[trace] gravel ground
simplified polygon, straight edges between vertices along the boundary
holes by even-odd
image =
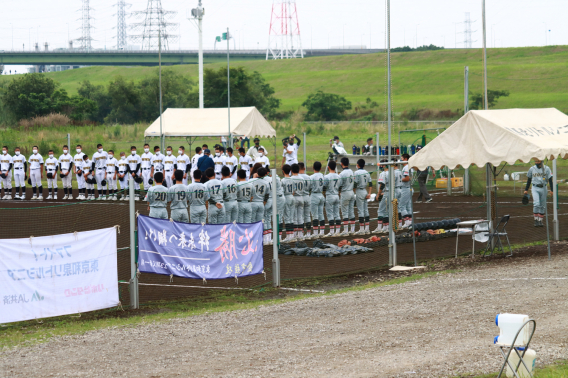
[[[250,310],[210,314],[158,323],[94,331],[78,336],[61,337],[37,346],[3,350],[0,354],[0,377],[34,376],[110,377],[121,376],[152,377],[431,377],[454,376],[461,373],[485,373],[498,370],[502,358],[491,340],[499,332],[493,321],[497,313],[525,313],[537,320],[537,329],[532,346],[537,352],[538,364],[547,364],[568,356],[568,316],[566,299],[568,295],[568,254],[563,254],[550,261],[541,256],[528,259],[515,259],[470,267],[464,272],[439,275],[407,283],[330,296],[317,297]]]

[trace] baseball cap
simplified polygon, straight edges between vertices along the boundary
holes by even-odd
[[[204,152],[204,153],[209,154],[210,154],[210,150],[209,149],[205,149]]]
[[[338,136],[334,136],[334,140],[339,140],[339,137]]]
[[[254,142],[259,141],[261,140],[259,138],[255,138],[254,141]]]

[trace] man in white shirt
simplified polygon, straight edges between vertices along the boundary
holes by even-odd
[[[146,192],[150,187],[149,180],[152,176],[151,174],[152,168],[152,160],[154,155],[150,152],[150,148],[149,144],[144,144],[144,152],[140,155],[141,165],[141,174],[143,181],[143,188]]]
[[[86,185],[85,178],[82,171],[84,153],[82,151],[82,146],[77,144],[76,149],[77,154],[73,156],[74,164],[74,169],[78,186],[78,195],[77,200],[86,200]]]
[[[225,166],[225,160],[226,162],[225,156],[222,155],[222,147],[217,146],[215,149],[215,155],[213,158],[213,160],[215,164],[215,177],[218,181],[222,179],[221,169],[222,171],[223,166]]]
[[[197,169],[198,165],[198,161],[204,154],[202,147],[196,147],[195,152],[196,153],[191,160],[191,173],[190,175],[193,183],[195,183],[199,181],[195,181],[193,172],[194,173]]]
[[[13,193],[11,182],[12,173],[13,165],[12,157],[8,153],[8,147],[3,145],[2,150],[2,154],[0,157],[0,188],[3,187],[4,189],[4,196],[0,199],[5,200],[12,200],[12,191]]]
[[[330,149],[331,147],[334,152],[334,153],[338,154],[342,151],[337,148],[338,147],[344,150],[344,146],[342,142],[340,141],[338,136],[334,136],[333,140],[330,139]]]
[[[74,158],[69,154],[69,149],[67,145],[63,145],[63,153],[58,159],[61,178],[64,191],[64,195],[63,200],[69,200],[73,199],[72,194],[72,173],[71,169],[74,162]]]
[[[228,146],[227,151],[227,155],[225,159],[225,164],[229,169],[231,173],[231,177],[235,180],[237,180],[237,171],[239,168],[239,160],[233,154],[233,148]]]
[[[104,194],[106,190],[106,185],[102,185],[102,181],[103,181],[106,174],[106,161],[109,155],[104,150],[102,144],[97,144],[97,152],[94,153],[91,160],[95,165],[95,172],[94,172],[97,185],[98,200],[104,200]]]
[[[26,178],[27,166],[27,161],[24,155],[21,154],[19,147],[15,147],[15,154],[12,158],[14,177],[15,188],[17,192],[19,189],[19,194],[16,194],[14,198],[24,200],[26,196],[25,182]]]
[[[283,154],[283,158],[282,165],[289,165],[296,164],[297,161],[294,156],[294,151],[293,147],[290,146],[288,142],[283,142],[284,146]]]
[[[43,177],[43,167],[44,163],[43,158],[38,152],[38,147],[33,145],[32,149],[33,153],[28,160],[29,178],[29,182],[32,186],[33,194],[32,200],[43,200],[43,190],[41,181]]]
[[[259,150],[259,156],[256,161],[256,163],[260,163],[261,164],[263,168],[267,169],[267,172],[269,172],[270,167],[270,163],[265,151],[264,148],[261,147]]]
[[[46,199],[49,200],[53,199],[57,200],[58,194],[57,180],[58,162],[57,158],[55,158],[53,150],[48,150],[48,157],[45,161],[44,167],[46,172],[49,195]]]
[[[260,139],[255,137],[254,142],[254,146],[251,147],[246,154],[246,155],[250,157],[253,165],[257,162],[257,158],[260,156],[259,152],[260,148],[262,148],[266,151],[264,147],[260,145]]]
[[[301,140],[294,134],[292,134],[292,135],[282,140],[283,142],[287,142],[290,147],[294,150],[293,154],[294,158],[294,164],[298,164],[298,158],[297,158],[299,147],[301,144]]]
[[[174,171],[178,169],[177,164],[177,159],[172,153],[172,147],[168,146],[166,149],[166,154],[163,161],[164,171],[164,182],[168,188],[172,187],[175,183]]]
[[[117,180],[118,160],[114,156],[114,151],[109,149],[108,156],[106,167],[106,171],[105,180],[107,181],[108,191],[108,199],[116,201],[118,196],[116,195],[117,189]]]
[[[191,162],[189,156],[185,154],[185,150],[184,146],[180,146],[178,150],[177,165],[177,170],[181,170],[184,174],[183,179],[183,185],[187,185],[188,181],[188,177],[187,177],[190,172],[191,166]]]
[[[252,160],[250,156],[245,153],[245,149],[241,147],[239,150],[240,157],[239,159],[239,163],[240,169],[244,170],[246,172],[246,176],[247,182],[250,178],[250,171],[253,166]]]

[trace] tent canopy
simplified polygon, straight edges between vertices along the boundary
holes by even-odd
[[[498,166],[502,161],[512,165],[518,160],[529,162],[531,158],[542,159],[561,156],[565,157],[568,152],[568,116],[554,108],[542,109],[471,110],[421,150],[409,159],[409,165],[422,170],[429,166],[438,169],[445,165],[452,169],[459,165],[466,168],[473,164],[480,167],[488,163]]]
[[[189,137],[190,136],[229,136],[228,123],[228,112],[227,108],[207,108],[203,109],[193,108],[168,108],[162,115],[162,132],[163,136]],[[241,107],[237,108],[231,108],[230,113],[231,135],[245,136],[250,137],[276,137],[276,132],[274,129],[255,107]],[[160,120],[159,118],[146,129],[144,137],[160,137]]]

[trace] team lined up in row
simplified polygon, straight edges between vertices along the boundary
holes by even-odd
[[[313,166],[314,174],[307,175],[303,163],[282,166],[284,178],[274,177],[276,184],[276,199],[281,231],[285,230],[285,241],[298,240],[325,235],[324,207],[328,220],[329,231],[328,235],[370,234],[370,218],[368,204],[373,187],[370,173],[365,170],[365,160],[359,159],[355,173],[349,167],[349,160],[344,157],[341,161],[342,171],[337,175],[335,160],[328,163],[329,174],[321,174],[322,164],[316,161]],[[168,219],[167,207],[169,202],[173,221],[218,224],[235,222],[244,223],[263,221],[265,233],[264,243],[272,243],[272,190],[273,178],[268,176],[268,168],[259,167],[249,181],[245,169],[237,170],[237,180],[233,179],[231,171],[227,166],[221,168],[221,179],[217,179],[213,168],[205,169],[204,176],[208,181],[203,184],[201,170],[196,170],[193,175],[194,183],[188,186],[183,183],[184,172],[178,169],[174,174],[176,183],[168,189],[162,185],[164,176],[160,171],[153,175],[156,185],[148,189],[147,198],[151,217]],[[410,178],[411,173],[406,165],[401,170],[395,169],[394,187],[399,209],[400,227],[408,227],[412,222]],[[379,173],[379,193],[378,228],[372,232],[386,232],[388,228],[388,195],[379,196],[389,190],[389,174],[387,169]],[[357,205],[360,229],[356,233],[355,203]],[[409,159],[407,154],[402,159]]]

